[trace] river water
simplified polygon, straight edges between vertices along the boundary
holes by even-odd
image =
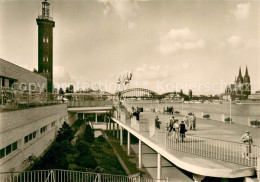
[[[183,110],[186,114],[189,112],[202,113],[207,114],[211,114],[211,116],[214,116],[216,120],[221,120],[221,117],[229,117],[230,113],[230,104],[228,103],[219,104],[205,103],[198,103],[200,104],[192,103],[183,103],[185,104],[170,102],[158,103],[158,101],[128,101],[128,103],[130,103],[135,106],[140,106],[146,108],[158,108],[162,109],[163,107],[165,108],[168,106],[173,106],[175,111],[178,111],[182,113]],[[243,124],[247,124],[249,120],[256,119],[260,120],[260,104],[252,103],[254,104],[247,103],[249,104],[231,104],[231,115],[235,122]]]

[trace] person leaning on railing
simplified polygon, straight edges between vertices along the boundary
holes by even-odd
[[[253,142],[252,136],[251,136],[249,131],[247,130],[245,134],[242,135],[241,140],[245,145],[242,150],[242,158],[246,158],[245,157],[248,159],[249,159],[249,155],[251,152],[251,146]]]

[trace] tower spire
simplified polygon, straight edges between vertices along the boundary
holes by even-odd
[[[248,69],[246,65],[246,69],[245,76],[249,76],[248,73]]]
[[[239,72],[239,78],[241,76],[242,78],[241,67],[240,65]]]
[[[238,78],[237,76],[236,83],[243,83],[243,78],[241,70],[241,66],[240,65],[239,71]]]

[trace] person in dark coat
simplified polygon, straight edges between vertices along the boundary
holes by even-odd
[[[181,121],[180,128],[180,134],[181,142],[183,142],[185,137],[185,133],[187,132],[184,121]]]
[[[161,123],[158,116],[156,116],[155,121],[155,127],[158,129],[160,129],[160,125]]]

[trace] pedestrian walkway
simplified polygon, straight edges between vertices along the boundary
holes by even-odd
[[[228,141],[242,143],[241,140],[241,136],[246,132],[244,131],[249,130],[254,142],[253,144],[260,146],[260,128],[251,128],[247,126],[235,123],[229,124],[219,121],[204,119],[196,118],[197,123],[196,130],[188,130],[187,134],[189,135],[203,137],[215,139]],[[170,119],[171,119],[172,115],[168,114],[149,112],[144,112],[140,114],[140,122],[147,121],[149,121],[151,125],[152,124],[153,124],[155,116],[158,115],[162,123],[161,125],[161,129],[162,131],[166,131],[166,123],[169,123]],[[175,119],[182,120],[184,116],[180,115],[175,115]]]

